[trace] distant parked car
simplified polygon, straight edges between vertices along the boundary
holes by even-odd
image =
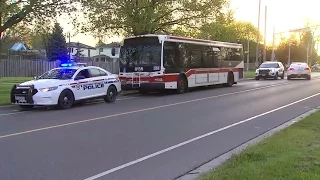
[[[261,78],[265,78],[263,79],[270,78],[274,78],[275,80],[279,78],[277,77],[281,77],[281,79],[284,79],[284,75],[285,73],[283,64],[281,62],[273,61],[265,61],[267,62],[263,62],[256,70],[255,75],[255,79],[258,80]]]
[[[314,70],[320,70],[320,64],[316,64],[311,67],[313,71]]]
[[[301,62],[295,62],[297,63],[292,63],[288,69],[287,74],[287,79],[289,80],[293,78],[304,78],[308,80],[312,79],[311,78],[311,70],[307,63]]]

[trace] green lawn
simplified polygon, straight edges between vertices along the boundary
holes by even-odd
[[[14,84],[18,84],[29,80],[32,80],[32,77],[1,77],[0,80],[0,105],[10,104],[10,93],[11,89]]]
[[[255,76],[255,71],[244,71],[244,78],[254,78]]]
[[[199,180],[218,180],[222,179],[239,180],[237,179],[246,180],[267,180],[271,179],[292,180],[310,179],[311,180],[320,179],[320,112],[318,112],[282,131],[279,132],[258,144],[247,149],[238,155],[233,156],[231,159],[215,170],[200,177]]]

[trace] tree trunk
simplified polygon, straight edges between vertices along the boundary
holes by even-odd
[[[2,36],[3,32],[1,30],[0,33],[0,61],[1,59],[2,55],[1,57],[2,51]],[[0,26],[2,26],[2,12],[0,12]]]

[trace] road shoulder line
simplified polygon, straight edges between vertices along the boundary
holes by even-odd
[[[227,161],[234,155],[236,155],[240,153],[251,146],[255,145],[267,138],[282,130],[287,128],[295,123],[300,121],[310,115],[320,110],[320,106],[318,106],[318,107],[308,111],[284,123],[264,133],[233,149],[223,154],[204,164],[197,168],[190,171],[184,175],[180,177],[176,178],[176,180],[195,180],[203,174],[207,173],[213,170]]]

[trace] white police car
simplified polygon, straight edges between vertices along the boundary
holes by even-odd
[[[277,61],[265,61],[267,62],[263,62],[256,70],[255,75],[255,80],[259,80],[261,78],[267,79],[268,78],[274,78],[275,80],[279,78],[277,77],[281,77],[281,79],[284,79],[285,74],[284,67],[282,63]]]
[[[34,106],[48,106],[57,105],[59,108],[64,109],[70,108],[75,102],[89,99],[102,98],[107,102],[114,102],[121,89],[121,84],[117,75],[109,72],[99,67],[93,66],[88,66],[71,63],[63,63],[60,68],[55,68],[46,72],[40,76],[34,78],[34,80],[28,81],[12,87],[11,94],[11,103],[19,105],[24,109],[28,109]]]

